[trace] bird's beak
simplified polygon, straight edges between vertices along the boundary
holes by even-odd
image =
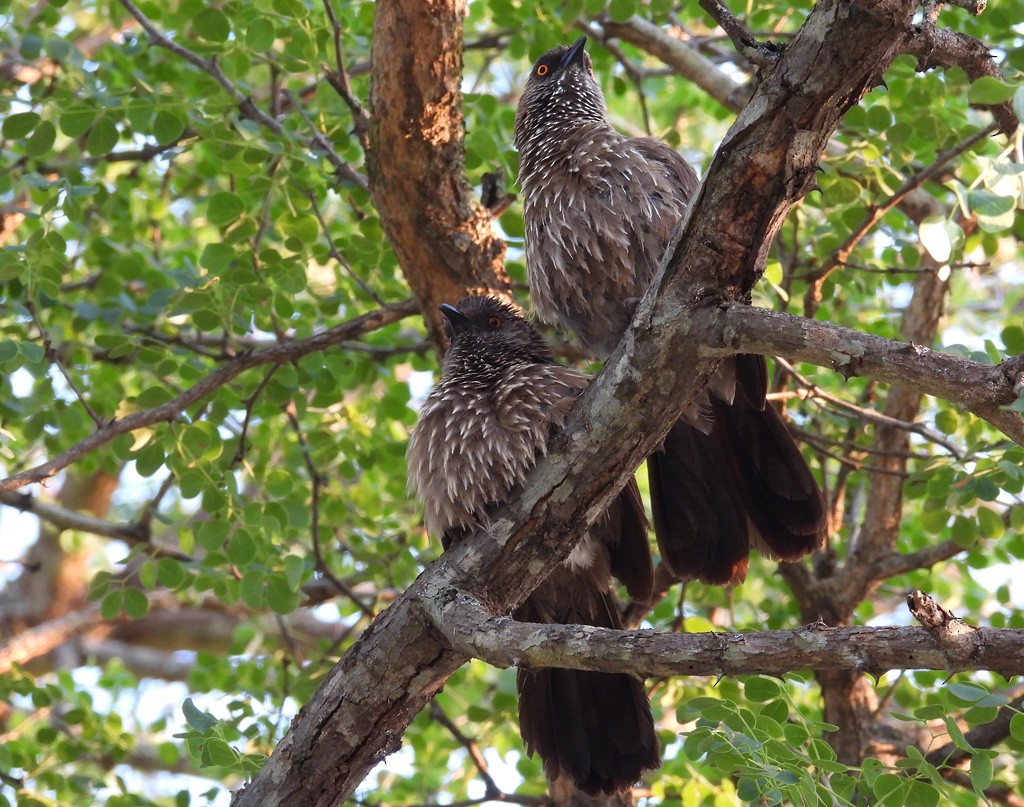
[[[583,66],[583,57],[585,53],[584,47],[587,41],[587,36],[582,36],[576,41],[564,55],[559,63],[558,72],[562,72],[572,65]]]
[[[449,322],[453,333],[463,332],[475,329],[476,326],[474,322],[463,314],[454,306],[447,304],[440,304],[439,309]]]

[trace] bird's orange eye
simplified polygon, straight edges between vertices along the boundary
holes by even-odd
[[[545,64],[540,64],[536,69],[536,74],[539,76],[545,76],[549,71],[549,67]]]
[[[501,327],[502,321],[498,316],[492,316],[488,318],[487,322],[490,327],[495,329]]]

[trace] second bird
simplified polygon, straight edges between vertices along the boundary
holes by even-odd
[[[515,126],[525,223],[526,258],[533,304],[542,318],[575,332],[586,349],[604,359],[612,352],[631,321],[636,305],[653,279],[674,228],[683,215],[698,182],[694,171],[678,153],[657,138],[624,136],[610,126],[606,105],[582,37],[574,45],[554,48],[536,60],[519,103]],[[767,367],[763,356],[743,355],[724,361],[704,392],[668,434],[662,448],[648,460],[655,528],[663,560],[674,575],[718,584],[739,581],[745,576],[751,544],[775,560],[795,561],[822,544],[827,526],[825,504],[815,481],[781,417],[766,401]]]
[[[441,381],[426,400],[408,447],[409,482],[424,504],[424,522],[429,532],[441,537],[445,548],[486,521],[487,506],[504,501],[546,449],[548,440],[590,379],[577,370],[557,364],[539,332],[512,307],[494,298],[468,297],[455,306],[442,306],[450,347],[445,355]],[[578,788],[590,794],[613,793],[629,788],[645,771],[658,766],[659,754],[651,710],[641,681],[629,675],[553,668],[518,669],[520,730],[529,753],[539,752],[549,779],[568,776]],[[564,561],[559,563],[513,615],[520,621],[619,628],[623,627],[611,577],[618,578],[636,600],[649,600],[653,576],[645,516],[635,483],[632,479]]]

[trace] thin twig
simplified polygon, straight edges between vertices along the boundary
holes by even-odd
[[[770,67],[776,63],[780,57],[781,53],[774,45],[759,42],[741,22],[718,0],[700,0],[700,5],[718,24],[733,43],[739,53],[751,63],[763,68]]]
[[[466,751],[477,770],[479,775],[485,786],[485,797],[489,799],[495,799],[501,792],[490,774],[482,754],[476,743],[464,734],[446,714],[435,698],[430,705],[430,717],[443,726]]]
[[[312,547],[318,571],[344,596],[348,598],[367,618],[372,619],[376,616],[374,609],[366,604],[343,582],[333,574],[322,553],[320,534],[319,511],[320,491],[325,478],[314,465],[310,450],[305,440],[293,401],[289,403],[283,408],[297,437],[311,483],[311,504],[310,508]]]
[[[335,57],[335,70],[322,66],[327,81],[332,86],[348,107],[352,115],[354,128],[357,136],[364,149],[368,149],[368,128],[370,117],[360,101],[352,92],[347,71],[344,64],[342,43],[343,29],[337,16],[334,12],[330,0],[323,0],[324,9],[331,26]]]
[[[146,32],[152,44],[166,49],[210,75],[232,98],[242,116],[260,124],[282,139],[290,139],[289,134],[280,122],[259,108],[249,96],[244,94],[231,82],[214,58],[204,58],[169,38],[152,23],[131,0],[118,0],[121,4]],[[323,135],[315,130],[312,144],[321,148],[340,179],[351,181],[364,190],[368,187],[366,179],[343,161]]]
[[[814,397],[853,414],[865,421],[897,428],[917,434],[941,446],[957,459],[962,460],[965,455],[964,450],[953,444],[940,434],[920,423],[902,421],[883,414],[874,410],[858,406],[826,392],[796,371],[794,367],[784,359],[776,357],[776,361],[783,367]]]
[[[968,150],[980,141],[999,131],[999,124],[993,123],[983,129],[976,132],[957,145],[940,152],[932,163],[906,180],[902,186],[886,200],[879,205],[871,206],[864,218],[854,229],[841,245],[837,247],[819,268],[811,272],[808,278],[810,285],[804,301],[810,300],[813,295],[820,296],[820,287],[824,280],[837,268],[847,262],[854,248],[888,212],[905,200],[907,196],[939,173],[948,163]]]
[[[39,319],[33,303],[27,301],[23,304],[29,312],[34,323],[39,332],[43,345],[46,357],[56,366],[70,388],[98,429],[104,428],[105,422],[93,409],[86,400],[83,392],[73,379],[61,360],[57,352],[54,348],[48,334]]]
[[[229,467],[233,466],[241,462],[247,452],[247,434],[252,415],[252,411],[256,402],[280,366],[279,363],[271,366],[264,377],[251,395],[244,400],[245,408],[245,414],[240,430],[238,447]]]
[[[334,258],[359,287],[375,302],[379,305],[385,304],[379,296],[355,271],[337,247],[317,202],[315,192],[307,189],[304,193],[310,202],[315,216],[320,224],[328,244],[329,255]],[[325,0],[326,5],[330,0]]]

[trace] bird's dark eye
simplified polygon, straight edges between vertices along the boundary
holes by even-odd
[[[493,329],[497,329],[502,325],[502,321],[499,317],[495,316],[490,316],[487,321],[487,325]]]
[[[545,64],[541,64],[537,66],[536,71],[535,71],[537,75],[542,77],[548,74],[549,70],[549,66]]]

